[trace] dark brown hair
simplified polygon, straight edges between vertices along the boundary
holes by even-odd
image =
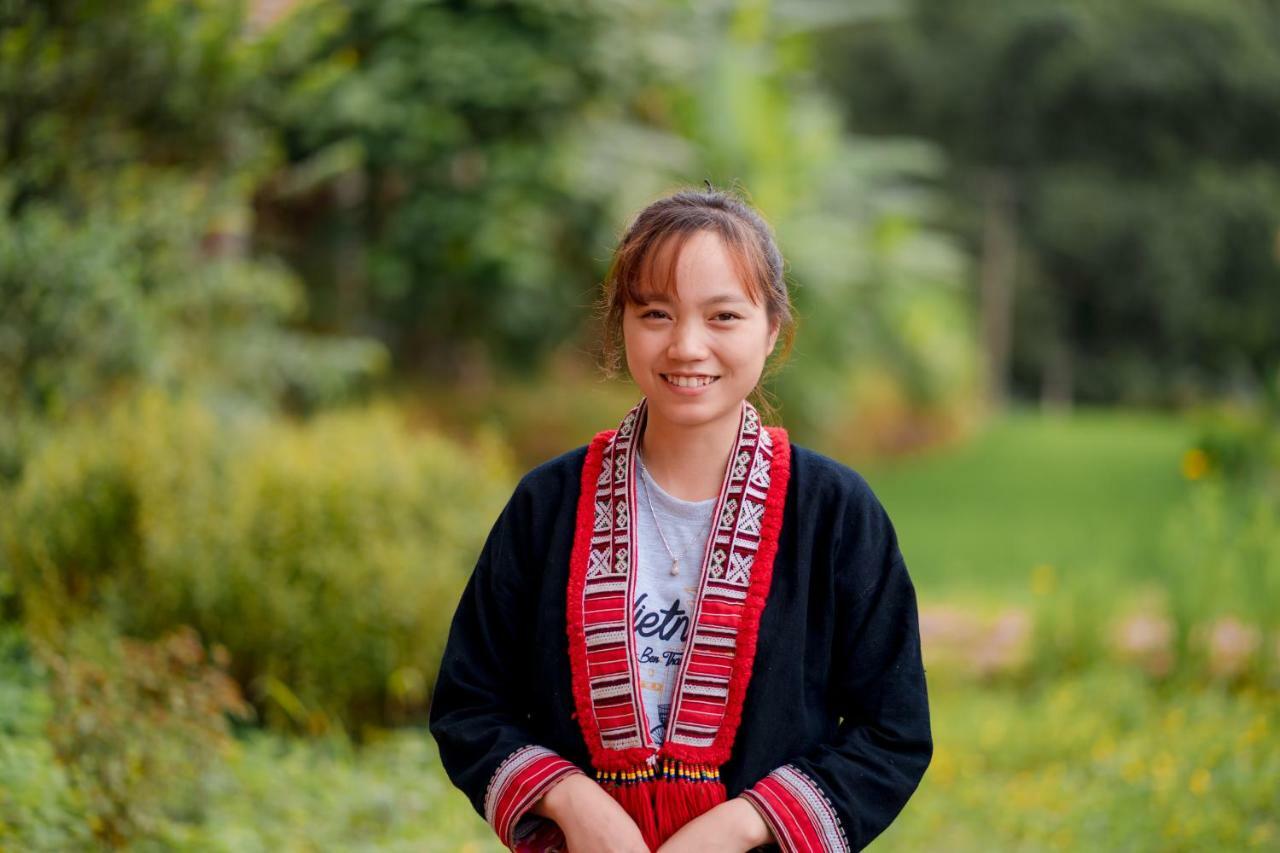
[[[784,262],[771,228],[758,211],[735,192],[711,189],[709,182],[707,190],[685,189],[656,200],[641,211],[626,230],[612,256],[598,304],[602,362],[606,376],[615,377],[624,367],[623,317],[628,304],[646,304],[645,296],[673,296],[676,263],[687,239],[701,231],[710,231],[721,238],[754,305],[764,304],[771,327],[776,321],[779,331],[778,344],[767,360],[761,379],[749,397],[767,423],[776,419],[776,411],[763,387],[764,380],[775,374],[785,361],[794,341],[796,322],[784,274]]]

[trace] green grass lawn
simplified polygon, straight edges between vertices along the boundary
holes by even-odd
[[[896,527],[907,564],[923,600],[1024,600],[1030,596],[1029,579],[1033,567],[1047,563],[1064,579],[1078,574],[1107,575],[1121,583],[1140,582],[1159,571],[1150,556],[1170,510],[1182,499],[1189,484],[1180,476],[1180,456],[1190,440],[1190,428],[1175,417],[1106,411],[1085,411],[1064,418],[1019,411],[993,423],[964,446],[942,449],[895,462],[858,466],[886,507]]]

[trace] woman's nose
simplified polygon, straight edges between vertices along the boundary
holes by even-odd
[[[688,361],[698,360],[704,357],[706,353],[705,340],[703,330],[697,323],[676,323],[672,332],[672,339],[669,346],[668,356],[673,360]]]

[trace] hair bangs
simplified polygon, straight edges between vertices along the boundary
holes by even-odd
[[[742,283],[749,299],[755,305],[762,304],[767,281],[764,261],[753,242],[732,222],[712,221],[701,227],[657,234],[645,245],[640,247],[636,257],[629,260],[625,269],[618,269],[618,284],[625,304],[644,305],[659,297],[669,302],[675,302],[677,289],[676,274],[679,259],[688,241],[697,233],[705,231],[717,236],[730,258],[737,276]]]

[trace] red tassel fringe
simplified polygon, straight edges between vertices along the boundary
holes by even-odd
[[[669,771],[659,776],[649,768],[631,773],[600,773],[600,783],[635,821],[650,849],[655,851],[682,827],[726,800],[726,790],[716,771],[707,769],[692,773],[676,761],[665,764]],[[615,781],[620,775],[625,781]]]

